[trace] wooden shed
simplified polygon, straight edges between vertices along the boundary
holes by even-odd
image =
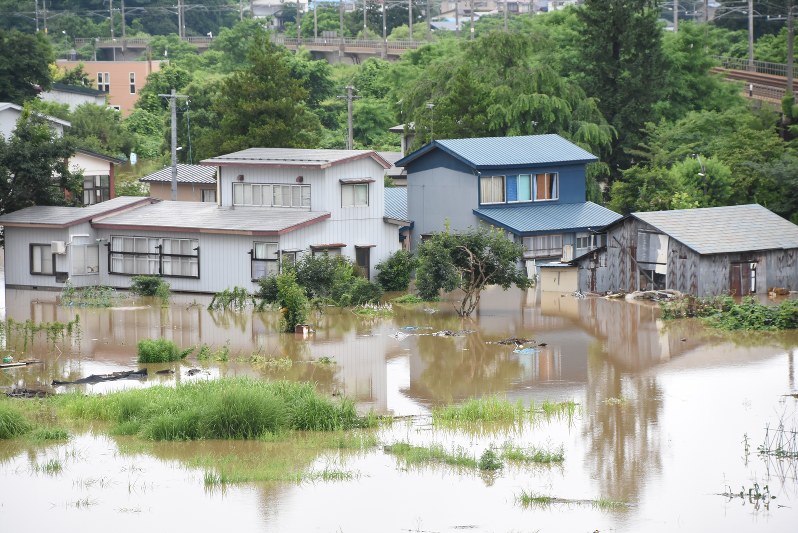
[[[758,204],[711,208],[633,213],[606,228],[606,246],[573,259],[578,266],[579,290],[597,292],[628,292],[651,289],[673,289],[699,296],[761,294],[773,286],[798,291],[798,227]]]
[[[566,292],[571,293],[576,291],[578,287],[578,272],[576,267],[572,265],[563,263],[548,263],[539,265],[539,284],[541,291],[554,292]]]

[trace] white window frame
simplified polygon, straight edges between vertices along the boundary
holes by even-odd
[[[508,203],[524,203],[533,201],[534,193],[534,183],[532,179],[533,175],[527,174],[520,174],[522,175],[512,176],[510,178],[516,180],[516,200],[508,200]],[[519,193],[521,189],[520,185],[523,180],[527,180],[529,187],[529,193],[530,197],[526,199],[521,199]],[[506,188],[505,193],[506,195]]]
[[[83,186],[83,206],[93,205],[110,199],[110,175],[98,175],[94,176],[85,176]],[[86,186],[90,184],[90,188]]]
[[[89,275],[94,275],[99,274],[99,245],[74,245],[70,246],[71,265],[70,275],[74,276]]]
[[[233,183],[232,197],[234,206],[247,206],[293,208],[309,209],[311,205],[311,194],[310,185],[301,185],[277,183]]]
[[[129,84],[130,94],[136,94],[136,73],[134,72],[130,72],[129,75]]]
[[[480,204],[501,204],[506,203],[506,176],[500,175],[494,176],[479,176]],[[500,186],[500,191],[501,199],[497,200],[494,197]]]
[[[109,274],[120,275],[158,275],[166,277],[178,277],[199,279],[199,250],[198,239],[179,239],[155,237],[133,236],[111,236],[109,250],[108,266]]]
[[[97,72],[97,80],[98,90],[106,93],[110,93],[110,72]]]
[[[341,183],[341,204],[342,208],[346,208],[369,207],[369,198],[370,192],[369,183]],[[365,194],[362,192],[365,188]]]
[[[268,277],[279,274],[280,268],[280,255],[278,242],[263,242],[257,241],[253,243],[253,247],[250,252],[251,256],[251,278],[253,282],[264,277]]]
[[[548,234],[546,235],[536,235],[523,238],[524,254],[524,258],[553,257],[557,257],[562,255],[563,243],[563,234]]]
[[[201,202],[212,203],[216,203],[217,199],[216,198],[216,189],[201,189],[200,194],[201,192]]]

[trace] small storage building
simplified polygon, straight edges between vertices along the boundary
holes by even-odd
[[[763,294],[772,286],[798,291],[798,227],[759,204],[709,208],[633,213],[606,228],[606,245],[574,259],[579,268],[579,287],[581,291],[604,292],[629,292],[652,289],[673,289],[698,296]]]

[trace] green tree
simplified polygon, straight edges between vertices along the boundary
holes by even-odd
[[[59,70],[56,74],[54,81],[62,84],[81,87],[92,87],[92,81],[84,69],[84,64],[82,62],[72,69]]]
[[[667,168],[655,166],[636,165],[622,172],[621,177],[612,183],[608,207],[616,212],[624,214],[641,211],[667,210],[672,208],[672,201],[677,190],[677,185],[669,174]]]
[[[714,158],[704,158],[697,154],[695,158],[689,158],[672,166],[669,172],[671,180],[678,184],[678,191],[691,202],[693,207],[715,207],[729,205],[732,201],[733,197],[731,168]]]
[[[620,169],[629,167],[634,157],[629,153],[629,149],[636,147],[642,139],[640,133],[645,123],[655,118],[654,106],[663,97],[667,72],[661,37],[662,31],[656,9],[657,0],[585,0],[584,6],[576,12],[579,20],[581,72],[579,78],[586,93],[590,96],[597,98],[600,111],[617,132],[611,151],[607,158],[613,176],[618,177]]]
[[[135,144],[136,140],[122,124],[120,113],[111,108],[103,107],[92,104],[82,104],[75,109],[70,119],[72,127],[67,130],[67,136],[73,139],[77,146],[109,155],[125,157],[131,152]]]
[[[49,90],[52,82],[52,76],[48,65],[54,61],[52,48],[43,33],[25,34],[15,30],[7,31],[0,29],[0,102],[9,102],[21,104],[28,100],[35,98],[40,90]]]
[[[136,107],[142,109],[152,112],[166,111],[169,107],[169,103],[167,99],[159,96],[159,94],[169,94],[172,88],[179,92],[187,86],[192,81],[192,73],[178,65],[166,64],[160,71],[151,73],[147,78],[147,83],[140,91]]]
[[[319,120],[307,107],[308,92],[300,81],[293,78],[282,57],[282,52],[265,37],[261,37],[250,53],[250,66],[245,70],[236,72],[223,81],[220,96],[213,102],[213,109],[221,118],[215,131],[210,134],[218,153],[232,152],[253,146],[284,147],[315,147],[320,137],[321,127]]]
[[[220,65],[223,71],[230,72],[246,66],[250,49],[256,44],[257,40],[267,33],[260,19],[247,19],[237,22],[232,28],[222,28],[212,42],[209,50],[223,52],[223,59]]]
[[[10,139],[6,140],[0,136],[0,215],[34,205],[68,205],[79,200],[82,186],[82,176],[69,171],[68,160],[74,153],[74,143],[68,139],[60,137],[52,131],[46,120],[34,112],[25,109]]]
[[[488,285],[498,285],[505,289],[513,285],[523,288],[529,287],[531,283],[523,269],[519,268],[519,264],[523,257],[523,247],[509,239],[498,229],[479,228],[457,233],[446,231],[436,234],[418,247],[418,263],[416,285],[422,298],[429,299],[436,297],[441,289],[448,292],[458,289],[463,291],[462,300],[454,307],[460,317],[469,317],[479,305],[481,293]]]

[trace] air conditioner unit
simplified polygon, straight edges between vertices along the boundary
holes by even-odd
[[[57,254],[61,255],[66,254],[66,243],[63,241],[51,241],[51,254]]]
[[[561,261],[564,262],[571,261],[573,258],[573,246],[571,245],[564,245],[562,250],[563,252]]]

